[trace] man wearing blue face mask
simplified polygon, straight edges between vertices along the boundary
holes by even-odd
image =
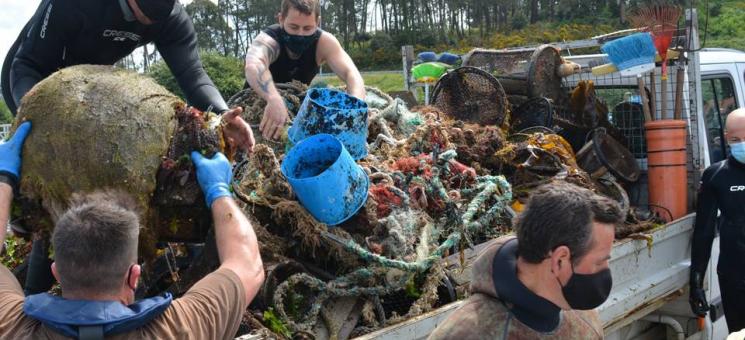
[[[364,100],[365,92],[363,80],[354,63],[335,37],[319,28],[320,16],[320,7],[319,0],[282,0],[280,13],[278,15],[279,24],[272,25],[265,29],[254,39],[247,53],[245,63],[245,74],[248,85],[267,102],[259,128],[265,139],[278,139],[289,116],[284,101],[275,87],[275,83],[285,83],[296,80],[308,85],[318,73],[321,65],[328,64],[332,71],[347,84],[347,93]]]
[[[717,269],[725,317],[730,333],[745,328],[745,315],[741,310],[745,302],[745,269],[740,261],[745,255],[745,175],[745,107],[730,112],[726,119],[725,139],[732,154],[726,159],[712,165],[704,171],[699,189],[696,222],[693,236],[690,278],[690,295],[689,300],[693,313],[699,316],[705,316],[709,308],[703,288],[703,282],[711,252],[712,243],[717,231],[717,211],[721,212],[719,219],[718,228],[720,235],[720,255]]]
[[[603,303],[609,295],[612,283],[609,261],[616,226],[626,216],[617,202],[593,193],[587,189],[561,182],[546,185],[536,190],[515,224],[517,236],[507,236],[497,239],[484,249],[472,267],[471,295],[466,302],[447,319],[430,335],[429,340],[451,339],[603,339],[603,328],[594,309]]]

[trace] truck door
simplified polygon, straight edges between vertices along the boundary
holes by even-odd
[[[737,92],[739,93],[740,103],[745,104],[745,63],[738,63],[737,66],[737,76],[739,79],[740,86],[738,88]]]
[[[706,130],[710,160],[710,164],[715,163],[725,158],[728,154],[726,143],[724,143],[724,128],[727,115],[736,108],[740,107],[735,90],[735,86],[740,81],[736,82],[729,73],[724,73],[720,74],[710,74],[702,77],[702,92],[704,123]]]

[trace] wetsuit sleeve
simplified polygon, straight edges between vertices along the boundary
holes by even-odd
[[[712,182],[714,175],[721,164],[716,164],[706,169],[703,175],[699,189],[697,201],[696,219],[693,236],[691,260],[691,269],[700,273],[705,273],[711,255],[712,243],[716,234],[716,219],[718,208],[718,204],[715,189]]]
[[[29,29],[13,61],[10,74],[12,95],[15,102],[19,104],[22,97],[37,83],[63,66],[66,38],[79,30],[80,20],[78,13],[70,6],[69,1],[61,0],[43,0],[31,20]]]
[[[199,109],[204,111],[211,105],[214,112],[222,112],[228,109],[227,105],[218,90],[205,71],[198,54],[197,37],[192,21],[181,5],[177,5],[180,7],[177,14],[170,17],[155,42],[157,47],[185,95],[188,102]]]

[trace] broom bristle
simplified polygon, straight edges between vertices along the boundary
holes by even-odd
[[[620,70],[626,69],[644,64],[654,63],[656,51],[651,35],[648,33],[637,33],[626,37],[614,40],[603,45],[601,50],[608,55],[609,60]]]
[[[658,4],[639,8],[633,12],[629,19],[633,26],[639,28],[646,27],[649,32],[659,33],[663,30],[669,30],[672,28],[676,27],[682,10],[678,6],[669,4]]]

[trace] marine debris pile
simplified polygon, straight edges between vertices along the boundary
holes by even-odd
[[[471,248],[511,231],[512,222],[535,187],[554,181],[568,181],[616,199],[629,211],[627,222],[616,229],[618,239],[658,226],[662,219],[643,207],[634,207],[628,193],[641,173],[623,135],[608,119],[608,108],[588,81],[555,100],[559,92],[534,86],[531,91],[515,94],[520,78],[505,90],[486,72],[456,70],[439,86],[434,106],[411,107],[374,88],[367,88],[367,149],[349,162],[364,171],[367,187],[362,189],[363,204],[337,225],[329,226],[318,221],[301,202],[282,169],[293,145],[287,132],[277,141],[261,139],[258,128],[266,103],[249,88],[234,95],[227,104],[244,108],[243,118],[254,128],[257,144],[251,156],[230,150],[215,125],[214,115],[194,110],[156,84],[122,71],[87,66],[60,71],[57,77],[73,85],[65,87],[52,83],[46,90],[42,83],[22,106],[23,115],[46,114],[49,107],[57,107],[55,120],[45,116],[34,129],[58,132],[29,139],[25,148],[41,150],[24,159],[23,196],[16,203],[13,220],[40,226],[36,239],[50,232],[54,213],[64,210],[65,198],[74,190],[118,186],[131,191],[142,203],[146,226],[139,244],[145,262],[138,297],[150,296],[166,290],[177,296],[219,265],[209,218],[196,183],[188,150],[222,151],[235,161],[233,190],[256,230],[266,271],[265,283],[245,314],[239,334],[260,333],[270,338],[343,339],[358,336],[409,319],[465,296],[467,288],[462,279]],[[290,112],[289,128],[310,89],[300,83],[277,84]],[[18,278],[23,276],[21,262],[29,244],[11,238],[2,261],[16,267]],[[49,159],[59,153],[76,162],[56,162]],[[110,89],[123,89],[124,93],[113,97]],[[85,155],[80,145],[95,145]],[[86,93],[69,97],[68,89]],[[86,178],[97,178],[101,183],[86,182]],[[487,108],[489,99],[498,105]],[[479,98],[478,106],[468,98]]]
[[[284,155],[291,145],[288,141],[259,143],[253,154],[236,166],[234,193],[246,204],[245,209],[254,219],[267,271],[267,281],[245,317],[246,328],[276,336],[324,339],[354,337],[410,318],[462,297],[466,290],[452,281],[458,273],[446,269],[442,257],[459,258],[462,266],[465,250],[511,231],[511,220],[522,208],[531,190],[550,181],[569,181],[615,198],[628,208],[628,196],[615,178],[586,172],[579,164],[576,151],[580,151],[584,164],[596,156],[593,152],[577,150],[555,130],[566,131],[558,126],[534,126],[518,131],[510,129],[508,110],[501,126],[463,122],[433,106],[409,108],[401,100],[369,87],[366,99],[369,109],[368,155],[358,162],[370,179],[367,202],[351,219],[332,227],[319,223],[295,197],[291,186],[280,170]],[[643,220],[630,209],[628,226],[619,226],[619,237],[644,230],[660,222],[649,216]],[[233,97],[229,105],[246,106],[245,117],[253,126],[260,115],[251,106],[257,96],[247,89]],[[594,102],[583,106],[592,110],[604,104]],[[303,96],[301,92],[288,94],[292,101]],[[605,136],[602,131],[590,135]]]

